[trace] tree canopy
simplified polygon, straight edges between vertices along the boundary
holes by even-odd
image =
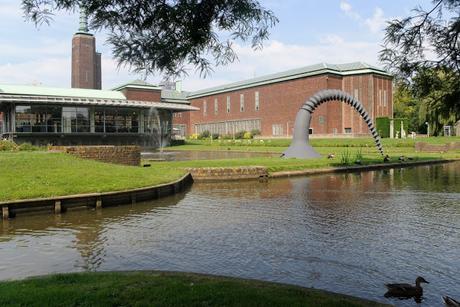
[[[80,7],[86,10],[92,30],[107,30],[109,43],[113,46],[113,53],[120,66],[126,66],[135,72],[148,74],[162,73],[168,76],[186,74],[186,66],[191,65],[205,75],[212,71],[213,66],[226,65],[238,58],[232,46],[236,41],[249,42],[254,49],[262,48],[262,44],[269,36],[269,31],[278,21],[273,12],[265,8],[256,0],[94,0],[21,0],[26,17],[39,25],[52,22],[53,13],[60,10],[75,11]]]
[[[454,124],[460,117],[460,0],[434,0],[431,7],[427,9],[417,7],[411,16],[401,18],[390,21],[387,26],[383,49],[380,54],[380,58],[391,72],[395,74],[399,84],[403,82],[418,101],[418,109],[435,128],[434,133],[438,132],[443,124]]]

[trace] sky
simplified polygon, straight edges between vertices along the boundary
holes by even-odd
[[[271,32],[270,39],[264,43],[264,49],[255,51],[248,45],[234,44],[239,59],[230,65],[214,68],[214,72],[205,78],[192,72],[182,78],[183,90],[193,91],[232,82],[324,62],[336,64],[360,61],[380,67],[384,66],[378,61],[378,53],[382,46],[385,24],[389,20],[411,14],[411,10],[418,6],[429,8],[432,4],[430,0],[278,0],[259,0],[264,7],[273,11],[280,21]],[[78,30],[78,13],[58,12],[49,26],[43,25],[38,28],[30,21],[25,20],[21,7],[21,0],[0,0],[0,84],[11,84],[38,85],[70,88],[71,46],[72,35]],[[94,32],[97,42],[97,50],[102,53],[102,81],[104,89],[109,89],[132,80],[144,78],[143,76],[134,74],[125,68],[118,69],[116,61],[112,57],[111,46],[105,43],[105,32]],[[147,81],[157,85],[162,79],[162,75],[148,76]]]

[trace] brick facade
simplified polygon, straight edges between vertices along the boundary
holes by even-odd
[[[107,163],[121,164],[135,166],[140,166],[141,157],[140,152],[140,146],[51,146],[48,150],[57,151],[61,151],[74,156],[85,159],[89,159]]]
[[[147,101],[156,102],[160,102],[161,100],[161,89],[140,89],[136,88],[126,87],[121,90],[121,91],[125,96],[128,100]]]
[[[320,75],[305,77],[232,91],[190,99],[191,105],[200,108],[200,111],[186,113],[173,118],[175,124],[187,125],[187,133],[192,134],[196,132],[195,125],[200,124],[245,120],[260,120],[261,136],[291,136],[296,115],[303,103],[316,92],[323,89],[340,89],[358,98],[362,103],[374,121],[376,117],[385,116],[392,117],[393,112],[392,89],[392,77],[371,73],[342,76],[329,73]],[[314,112],[311,125],[312,135],[367,135],[369,132],[366,124],[352,107],[342,103],[329,102],[322,105]],[[258,92],[259,100],[259,109],[255,107],[256,92]],[[244,95],[244,109],[241,109],[241,95]],[[230,99],[230,109],[227,113],[227,99]],[[214,106],[217,100],[217,112]]]
[[[72,41],[72,60],[71,83],[71,88],[101,89],[102,85],[101,76],[101,54],[96,52],[96,40],[94,36],[90,34],[84,34],[80,33],[74,35]]]

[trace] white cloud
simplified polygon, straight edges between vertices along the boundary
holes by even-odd
[[[370,18],[365,19],[365,23],[369,28],[372,33],[376,33],[382,30],[384,27],[387,19],[384,17],[384,13],[382,9],[378,7],[377,7],[374,12],[373,16]]]
[[[354,11],[350,3],[344,0],[340,1],[340,9],[349,17],[357,21],[368,28],[370,32],[374,33],[374,34],[379,32],[385,27],[385,22],[389,19],[384,17],[384,11],[380,7],[376,7],[372,16],[368,18],[363,18],[358,12]]]
[[[360,20],[362,19],[360,15],[358,13],[354,12],[352,7],[351,4],[346,1],[342,0],[340,3],[340,9],[348,16],[356,20]]]

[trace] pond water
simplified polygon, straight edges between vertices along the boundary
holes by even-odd
[[[232,151],[226,150],[228,151],[167,151],[161,152],[157,151],[149,152],[143,152],[140,157],[145,160],[164,161],[174,161],[197,160],[203,160],[226,159],[251,158],[256,157],[278,157],[282,154],[280,153],[248,152],[238,151]]]
[[[0,279],[11,279],[56,272],[118,270],[178,270],[268,280],[324,289],[403,306],[415,306],[415,301],[386,299],[384,284],[391,282],[413,282],[419,274],[428,280],[422,306],[442,306],[441,295],[460,297],[460,162],[440,165],[370,172],[271,180],[262,184],[258,181],[194,184],[187,192],[153,202],[95,210],[70,211],[60,216],[46,215],[19,216],[15,219],[0,223]]]

